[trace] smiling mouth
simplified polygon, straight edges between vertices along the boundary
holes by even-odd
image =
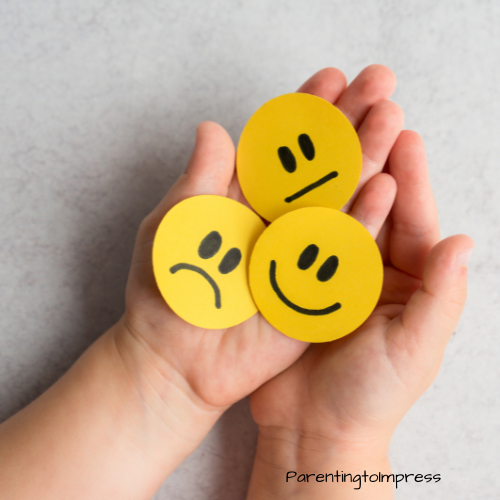
[[[309,309],[301,307],[295,304],[288,299],[283,293],[279,287],[276,278],[276,261],[271,260],[270,265],[270,270],[269,272],[271,285],[276,294],[281,301],[290,308],[299,313],[307,315],[316,316],[320,316],[329,314],[336,311],[341,308],[341,304],[338,302],[328,307],[321,309]]]
[[[170,268],[170,272],[173,274],[181,270],[189,270],[197,273],[204,277],[212,287],[214,292],[215,298],[215,307],[220,310],[221,306],[221,295],[219,287],[210,275],[200,267],[185,263],[180,263],[175,265]]]
[[[338,176],[338,171],[332,171],[317,181],[307,186],[289,197],[285,198],[284,202],[290,203],[301,197],[306,194]]]

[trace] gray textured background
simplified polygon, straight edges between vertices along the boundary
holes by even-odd
[[[459,232],[469,233],[477,243],[471,266],[469,302],[435,383],[404,419],[394,437],[391,456],[395,472],[442,474],[441,483],[400,486],[398,500],[497,499],[500,486],[500,346],[497,333],[500,267],[499,251],[500,183],[499,96],[500,2],[480,0],[461,1],[261,0],[135,0],[36,1],[0,0],[0,421],[16,412],[54,382],[98,335],[122,314],[124,288],[135,233],[140,222],[182,170],[191,152],[196,124],[209,118],[228,128],[235,142],[252,111],[271,97],[291,91],[315,71],[326,66],[340,67],[351,80],[366,64],[377,62],[391,66],[400,81],[394,98],[406,112],[406,127],[417,130],[425,137],[444,236]],[[244,499],[257,436],[245,400],[229,410],[199,449],[168,479],[154,499]]]

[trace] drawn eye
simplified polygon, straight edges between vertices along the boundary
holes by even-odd
[[[234,270],[239,264],[241,260],[242,256],[241,251],[237,248],[231,248],[224,256],[218,267],[220,274],[227,274]]]
[[[297,265],[301,270],[306,270],[311,267],[314,263],[317,257],[319,252],[319,248],[315,245],[311,244],[302,252],[299,258]]]
[[[317,273],[317,279],[322,282],[325,282],[331,279],[335,273],[337,269],[339,264],[339,260],[337,256],[330,256],[321,266]]]
[[[296,161],[295,157],[292,152],[288,147],[284,146],[279,148],[278,149],[278,155],[282,164],[284,168],[287,172],[291,173],[295,172],[296,168]]]
[[[203,259],[208,259],[214,256],[219,250],[222,244],[222,238],[220,234],[216,231],[212,231],[203,239],[199,246],[198,251],[199,256]]]
[[[299,145],[303,154],[304,155],[306,159],[310,161],[314,159],[315,155],[315,149],[312,141],[309,136],[310,135],[305,134],[301,134],[298,138]]]

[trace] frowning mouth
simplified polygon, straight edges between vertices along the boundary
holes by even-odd
[[[290,308],[299,313],[307,315],[316,316],[320,316],[329,314],[336,311],[341,308],[341,304],[338,302],[328,307],[321,309],[310,309],[304,308],[295,304],[288,299],[283,293],[280,288],[277,282],[276,275],[276,261],[271,260],[270,265],[270,269],[269,273],[271,285],[276,294],[281,301]]]
[[[289,197],[285,198],[284,202],[290,203],[303,196],[313,190],[321,186],[327,182],[337,177],[339,172],[335,171],[332,171],[317,181],[307,186]]]
[[[197,273],[204,277],[212,287],[214,292],[215,298],[215,307],[220,310],[221,306],[221,295],[219,287],[210,275],[200,267],[185,263],[178,263],[170,268],[170,272],[173,274],[181,270],[189,270]]]

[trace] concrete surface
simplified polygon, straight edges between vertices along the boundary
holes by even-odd
[[[390,455],[395,473],[441,473],[441,483],[399,486],[397,500],[497,499],[500,488],[500,344],[498,340],[499,302],[500,134],[499,3],[491,0],[445,1],[237,0],[154,0],[126,1],[2,0],[0,12],[0,420],[6,419],[50,386],[93,340],[117,320],[123,311],[123,291],[137,226],[183,169],[191,151],[196,124],[209,118],[228,128],[235,142],[252,111],[271,97],[291,91],[315,71],[326,66],[340,67],[351,80],[365,65],[376,62],[391,66],[400,81],[394,98],[406,112],[406,127],[419,131],[425,139],[444,236],[460,232],[472,235],[477,245],[471,264],[470,298],[462,320],[448,348],[440,374],[431,388],[404,418],[394,438]],[[224,416],[200,447],[165,483],[154,499],[244,499],[257,435],[245,400]]]

